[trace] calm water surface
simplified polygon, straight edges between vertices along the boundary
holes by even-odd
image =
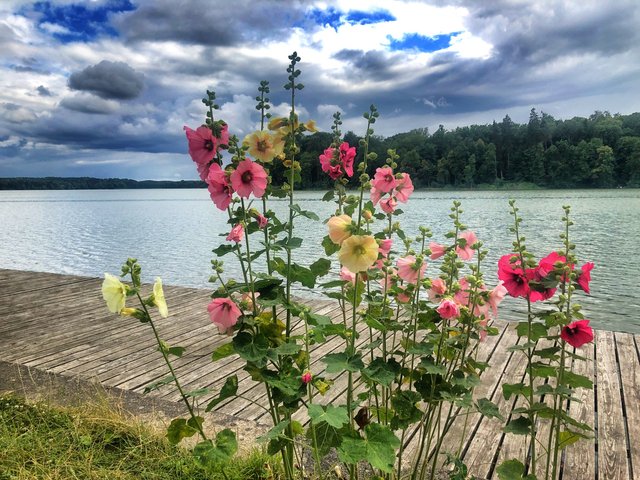
[[[6,268],[94,276],[102,276],[104,272],[118,273],[124,260],[129,256],[138,258],[142,265],[145,280],[151,281],[158,275],[168,284],[205,287],[210,274],[211,249],[224,241],[223,233],[229,231],[224,212],[217,211],[204,189],[183,190],[0,191],[0,268]],[[434,235],[433,240],[444,243],[444,233],[452,226],[448,216],[452,201],[459,200],[463,203],[463,220],[478,236],[490,253],[484,265],[488,283],[494,284],[497,258],[511,250],[512,235],[507,230],[512,223],[507,200],[515,197],[524,220],[522,228],[529,250],[539,258],[560,247],[562,205],[571,204],[574,224],[572,234],[580,262],[593,261],[591,297],[580,294],[580,300],[593,324],[601,328],[640,333],[640,300],[637,292],[640,269],[640,190],[569,190],[563,191],[462,192],[415,192],[400,219],[406,234],[417,234],[419,225],[429,227]],[[326,233],[326,226],[302,218],[296,225],[296,235],[304,239],[303,248],[294,251],[299,263],[309,263],[324,254],[319,242]],[[334,204],[320,201],[322,194],[317,192],[300,192],[296,199],[302,208],[316,211],[322,220],[332,213]],[[517,308],[512,302],[504,308],[503,318],[517,318]],[[286,213],[287,203],[276,200],[271,206],[279,215]],[[225,268],[234,275],[232,257],[227,255]],[[426,270],[432,277],[437,275],[436,261]]]

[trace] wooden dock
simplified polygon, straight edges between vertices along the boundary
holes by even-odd
[[[100,290],[102,279],[0,269],[0,360],[55,374],[97,381],[105,386],[141,393],[147,384],[165,377],[167,372],[148,327],[131,318],[115,316],[107,311]],[[637,335],[597,330],[595,343],[580,350],[590,361],[579,364],[580,372],[593,378],[594,390],[581,392],[582,402],[570,404],[571,415],[593,426],[595,439],[580,442],[567,448],[563,454],[562,480],[632,480],[640,477],[640,362]],[[218,391],[229,374],[238,374],[241,393],[259,403],[264,401],[264,388],[250,381],[236,357],[229,357],[212,365],[210,355],[214,348],[228,341],[209,321],[206,311],[209,296],[208,291],[182,287],[164,286],[171,315],[157,323],[162,338],[170,344],[184,346],[188,351],[174,363],[187,391],[206,386]],[[467,420],[467,434],[462,445],[463,459],[472,474],[480,478],[497,478],[494,468],[507,458],[523,458],[524,437],[503,434],[501,422],[472,413]],[[515,331],[503,322],[498,324],[501,333],[481,344],[479,359],[489,361],[492,367],[482,375],[482,383],[477,389],[477,397],[487,397],[499,405],[503,414],[508,415],[514,404],[503,400],[501,384],[519,382],[525,372],[522,355],[507,352],[506,347],[516,342]],[[269,420],[263,409],[241,399],[222,403],[217,411],[246,420],[268,425]],[[313,300],[313,307],[316,312],[335,317],[341,314],[336,303]],[[346,383],[345,378],[337,377],[334,387],[323,401],[331,402],[343,393]],[[173,389],[166,387],[151,394],[173,402],[179,400]],[[417,439],[408,437],[408,450],[416,449]],[[339,347],[338,340],[322,346],[329,350]],[[323,364],[314,364],[311,371],[320,372]]]

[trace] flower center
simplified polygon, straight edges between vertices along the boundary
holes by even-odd
[[[385,181],[390,183],[394,180],[394,176],[390,174],[386,174],[388,175],[385,175]]]
[[[266,152],[268,149],[268,145],[266,141],[264,140],[259,140],[256,146],[258,151],[262,152]]]
[[[252,171],[246,171],[242,174],[241,178],[243,183],[250,183],[252,180],[253,176],[251,172]]]
[[[206,140],[204,144],[205,149],[212,151],[213,149],[213,142],[210,140]]]

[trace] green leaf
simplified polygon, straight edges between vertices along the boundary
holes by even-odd
[[[505,461],[497,467],[496,472],[498,475],[499,480],[536,480],[536,476],[532,474],[524,476],[525,467],[520,461],[516,459]]]
[[[237,249],[236,245],[225,244],[221,244],[221,245],[211,251],[218,257],[223,256]]]
[[[503,392],[503,396],[505,400],[509,400],[512,395],[525,395],[528,391],[528,387],[523,383],[519,383],[515,384],[503,384],[502,387]]]
[[[264,378],[265,382],[270,386],[278,390],[287,397],[294,397],[298,392],[301,383],[299,379],[294,377],[286,376],[282,377],[276,373],[270,371],[265,373]]]
[[[235,353],[235,350],[232,342],[229,342],[218,347],[213,351],[212,356],[212,361],[215,362],[218,360],[225,358]]]
[[[385,362],[382,358],[378,357],[373,360],[368,366],[362,369],[362,374],[371,381],[387,387],[391,385],[399,371],[399,364],[398,366]]]
[[[306,317],[309,324],[314,326],[331,324],[331,317],[325,315],[321,315],[311,312],[307,312]]]
[[[173,346],[175,347],[170,347],[167,352],[169,355],[173,355],[179,358],[181,357],[186,350],[186,348],[178,346]]]
[[[317,277],[321,277],[326,275],[329,273],[331,266],[331,261],[325,258],[321,258],[316,261],[309,266],[310,271]]]
[[[325,456],[330,452],[331,448],[336,448],[340,445],[342,437],[341,431],[331,426],[325,422],[322,422],[316,425],[312,424],[313,428],[309,428],[307,432],[307,437],[309,440],[311,445],[313,445],[313,435],[315,432],[315,439],[317,442],[317,447],[321,456]]]
[[[317,424],[321,422],[325,422],[331,426],[337,429],[345,425],[349,422],[348,412],[345,406],[338,406],[328,405],[325,407],[315,404],[310,404],[308,407],[308,412],[312,421]]]
[[[175,380],[175,378],[173,375],[169,375],[154,383],[148,385],[144,388],[143,393],[146,394],[158,389],[164,386],[169,384],[173,384]]]
[[[528,418],[524,417],[518,417],[518,418],[510,420],[502,430],[506,433],[512,433],[518,435],[529,435],[531,432],[531,422]]]
[[[263,442],[276,439],[284,436],[283,433],[289,424],[289,420],[285,419],[277,424],[264,434],[258,437],[257,438],[258,442]]]
[[[534,362],[532,365],[532,374],[534,378],[538,377],[539,378],[543,378],[556,377],[557,373],[557,368],[552,366],[541,364],[543,363]]]
[[[421,400],[421,396],[418,392],[401,390],[402,391],[396,391],[391,398],[391,404],[394,410],[394,415],[391,421],[391,426],[394,430],[407,428],[411,424],[419,421],[422,417],[423,412],[417,407],[417,403]]]
[[[569,371],[565,371],[562,376],[561,380],[561,384],[566,385],[572,388],[584,388],[593,389],[593,382],[588,377],[574,373]]]
[[[355,464],[362,460],[368,461],[373,468],[377,468],[387,473],[392,473],[395,460],[396,451],[400,446],[400,441],[389,428],[373,422],[365,427],[365,438],[360,438],[345,437],[338,449],[338,454],[340,459],[346,463]]]
[[[206,440],[197,444],[194,448],[193,453],[196,458],[201,465],[208,467],[230,460],[237,451],[238,447],[235,432],[229,429],[225,429],[216,434],[215,445],[210,440]]]
[[[239,332],[233,339],[234,350],[239,354],[241,358],[250,362],[260,363],[264,363],[269,348],[267,339],[262,335],[253,336],[247,332]]]
[[[166,435],[170,443],[176,445],[184,438],[190,437],[197,433],[197,429],[192,426],[187,424],[187,420],[183,418],[178,418],[173,420],[168,428]]]
[[[330,190],[325,193],[326,194],[322,197],[322,201],[330,201],[335,197],[335,193],[334,190]]]
[[[497,405],[486,398],[481,398],[476,403],[476,407],[480,413],[489,418],[497,418],[501,420],[504,420],[503,416],[500,413],[499,409]]]
[[[212,389],[208,388],[204,387],[206,388],[200,388],[186,392],[185,391],[185,396],[187,397],[191,397],[195,398],[200,397],[204,395],[206,395],[212,392]]]
[[[583,438],[583,435],[580,435],[571,431],[560,431],[558,439],[558,449],[560,450],[574,443]]]
[[[238,380],[237,375],[234,374],[233,376],[227,378],[223,386],[220,391],[219,395],[208,403],[205,411],[207,412],[211,411],[214,407],[226,399],[235,396],[237,392],[238,388]]]
[[[330,256],[336,252],[340,250],[340,245],[335,244],[330,238],[328,235],[324,237],[321,244],[324,249],[327,256]]]
[[[292,237],[291,239],[285,238],[276,242],[275,241],[275,245],[283,247],[283,248],[291,250],[291,249],[300,248],[303,242],[302,238],[296,237]]]
[[[516,329],[517,333],[519,337],[528,337],[528,341],[535,342],[541,338],[547,336],[548,330],[545,324],[537,322],[531,322],[531,331],[529,336],[529,324],[526,322],[519,322]]]
[[[302,347],[294,341],[290,341],[280,345],[273,350],[279,355],[292,355],[298,353]]]
[[[314,212],[306,210],[302,210],[300,206],[298,204],[290,205],[290,209],[297,213],[299,215],[303,216],[307,218],[315,221],[319,221],[319,219],[318,215]]]
[[[356,372],[364,368],[364,364],[362,361],[360,354],[356,354],[350,357],[345,353],[340,353],[328,354],[320,360],[327,364],[326,371],[328,373],[338,373],[345,371]]]
[[[547,359],[556,360],[560,357],[556,354],[561,350],[560,347],[550,347],[542,349],[536,351],[534,355]]]
[[[437,374],[444,375],[446,372],[446,368],[442,365],[436,365],[432,358],[427,357],[423,357],[420,363],[420,367],[425,369],[426,373],[431,374]]]

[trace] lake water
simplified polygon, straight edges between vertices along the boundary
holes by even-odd
[[[201,287],[209,286],[211,250],[225,240],[220,234],[229,230],[225,212],[219,212],[211,202],[205,189],[182,190],[0,191],[0,268],[6,268],[94,276],[102,276],[104,272],[118,273],[123,262],[128,256],[138,258],[143,267],[144,279],[151,282],[158,275],[167,284]],[[452,226],[448,215],[453,200],[460,200],[464,209],[463,220],[476,234],[490,252],[484,267],[487,283],[495,283],[497,258],[511,250],[512,234],[507,231],[513,220],[509,213],[508,198],[515,198],[524,219],[522,230],[529,250],[539,258],[560,247],[562,205],[571,204],[574,224],[572,234],[580,264],[594,261],[590,298],[579,292],[579,300],[592,324],[600,328],[640,333],[640,296],[637,291],[640,269],[640,190],[564,190],[558,191],[467,192],[415,192],[400,219],[405,233],[415,235],[420,225],[431,228],[434,240],[444,244],[444,234]],[[327,232],[323,224],[301,219],[296,225],[296,235],[304,239],[303,247],[294,251],[298,263],[309,263],[324,254],[319,242]],[[299,192],[296,200],[304,209],[313,210],[323,219],[333,212],[334,204],[320,201],[322,192]],[[511,319],[517,317],[517,308],[512,302],[507,304],[501,317]],[[287,204],[284,200],[274,200],[271,206],[279,214],[286,214]],[[232,257],[226,256],[225,268],[233,274]],[[436,277],[438,271],[433,261],[426,273]]]

